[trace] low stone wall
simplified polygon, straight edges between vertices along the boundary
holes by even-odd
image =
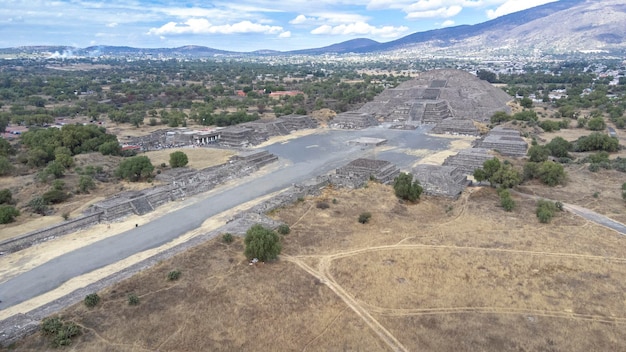
[[[11,253],[30,247],[34,244],[39,243],[74,232],[82,229],[87,228],[99,223],[102,220],[103,212],[96,212],[65,221],[62,223],[28,233],[15,238],[10,239],[0,242],[0,254]]]
[[[157,254],[125,269],[87,286],[76,290],[56,300],[25,314],[17,314],[0,322],[0,347],[5,347],[39,330],[41,321],[46,317],[57,313],[66,308],[83,300],[86,295],[96,292],[115,284],[176,255],[224,233],[230,233],[243,236],[248,229],[255,224],[260,224],[267,227],[274,228],[278,227],[280,223],[263,215],[267,212],[296,202],[298,198],[310,195],[318,195],[324,187],[328,185],[328,177],[322,176],[304,183],[292,186],[276,196],[271,198],[252,208],[237,215],[232,221],[213,231],[198,236],[165,251]]]
[[[93,205],[81,216],[50,227],[45,228],[0,242],[0,254],[15,252],[41,242],[84,229],[104,221],[114,221],[135,214],[142,215],[168,202],[208,191],[227,181],[249,175],[268,163],[276,161],[276,157],[271,154],[267,153],[268,157],[257,160],[228,163],[194,172],[184,172],[178,177],[167,179],[172,183],[142,191],[125,192]]]

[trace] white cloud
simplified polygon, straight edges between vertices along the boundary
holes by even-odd
[[[435,10],[417,11],[407,11],[406,19],[431,18],[446,18],[453,17],[457,15],[462,11],[463,7],[456,5],[453,6],[440,8]]]
[[[357,22],[353,23],[336,25],[338,26],[323,25],[316,28],[311,31],[311,34],[320,35],[370,35],[383,38],[394,38],[399,36],[406,32],[410,28],[403,26],[396,27],[390,26],[384,26],[376,27],[364,22]]]
[[[526,0],[522,1],[516,0],[508,0],[494,10],[487,10],[487,17],[492,19],[512,13],[548,3],[557,1],[559,0]]]
[[[116,22],[112,22],[107,24],[106,23],[106,27],[113,28],[117,26],[119,24]]]
[[[455,21],[451,20],[448,20],[444,21],[441,25],[441,27],[448,27],[453,26],[455,25]]]
[[[302,24],[307,22],[308,20],[309,19],[305,16],[301,14],[292,20],[288,22],[291,24]]]
[[[291,37],[291,33],[290,31],[287,31],[280,33],[278,37],[281,38],[289,38]]]
[[[255,23],[248,21],[242,21],[234,24],[214,25],[210,23],[207,19],[201,18],[192,18],[182,23],[170,22],[158,28],[153,28],[148,31],[148,34],[158,35],[179,34],[233,34],[250,33],[273,34],[284,32],[282,27],[278,26],[272,26]]]

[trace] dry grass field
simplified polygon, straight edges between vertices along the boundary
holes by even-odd
[[[270,215],[291,225],[291,233],[283,238],[283,252],[277,262],[249,266],[244,257],[241,238],[228,245],[217,238],[99,293],[103,300],[92,310],[79,303],[63,312],[63,317],[82,326],[84,333],[73,342],[70,351],[240,351],[255,350],[282,351],[540,351],[626,351],[626,248],[623,236],[568,213],[559,213],[549,225],[537,223],[534,201],[515,197],[517,208],[509,214],[498,207],[498,196],[492,188],[470,188],[457,200],[427,197],[417,204],[403,204],[394,197],[390,187],[372,184],[359,190],[326,189],[320,197],[307,198]],[[14,346],[18,350],[30,351],[53,350],[38,333]],[[358,224],[357,217],[366,210],[373,214],[370,223]],[[127,302],[128,293],[139,295],[140,305],[130,307]],[[170,270],[180,270],[182,274],[178,281],[166,280]],[[329,208],[317,206],[323,201]]]

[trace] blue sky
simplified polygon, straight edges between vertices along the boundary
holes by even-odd
[[[96,45],[119,45],[148,48],[199,45],[225,50],[250,51],[263,49],[292,50],[324,46],[355,38],[367,38],[385,42],[416,32],[456,25],[480,23],[506,14],[558,0],[223,0],[217,1],[125,0],[0,0],[0,48],[33,45],[66,45],[80,47]]]

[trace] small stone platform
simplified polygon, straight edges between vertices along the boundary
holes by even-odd
[[[379,146],[387,143],[387,139],[377,138],[366,137],[362,137],[360,138],[348,141],[348,145],[353,145],[372,146]]]
[[[334,175],[330,175],[330,182],[335,185],[343,187],[356,188],[363,186],[366,182],[372,178],[383,184],[390,184],[399,175],[400,171],[397,166],[388,161],[360,158],[353,161],[344,166],[337,169]]]
[[[468,179],[464,173],[456,167],[452,166],[426,165],[418,165],[413,170],[414,179],[418,179],[422,186],[425,194],[455,198],[458,197],[469,183]]]
[[[475,169],[482,168],[484,162],[493,158],[488,149],[482,148],[470,148],[461,150],[455,155],[450,156],[444,160],[443,165],[457,168],[462,173],[466,175],[473,175]]]
[[[528,143],[520,136],[520,132],[514,129],[498,126],[490,131],[485,138],[477,143],[477,147],[485,148],[494,150],[505,156],[522,157],[526,155],[528,147]]]

